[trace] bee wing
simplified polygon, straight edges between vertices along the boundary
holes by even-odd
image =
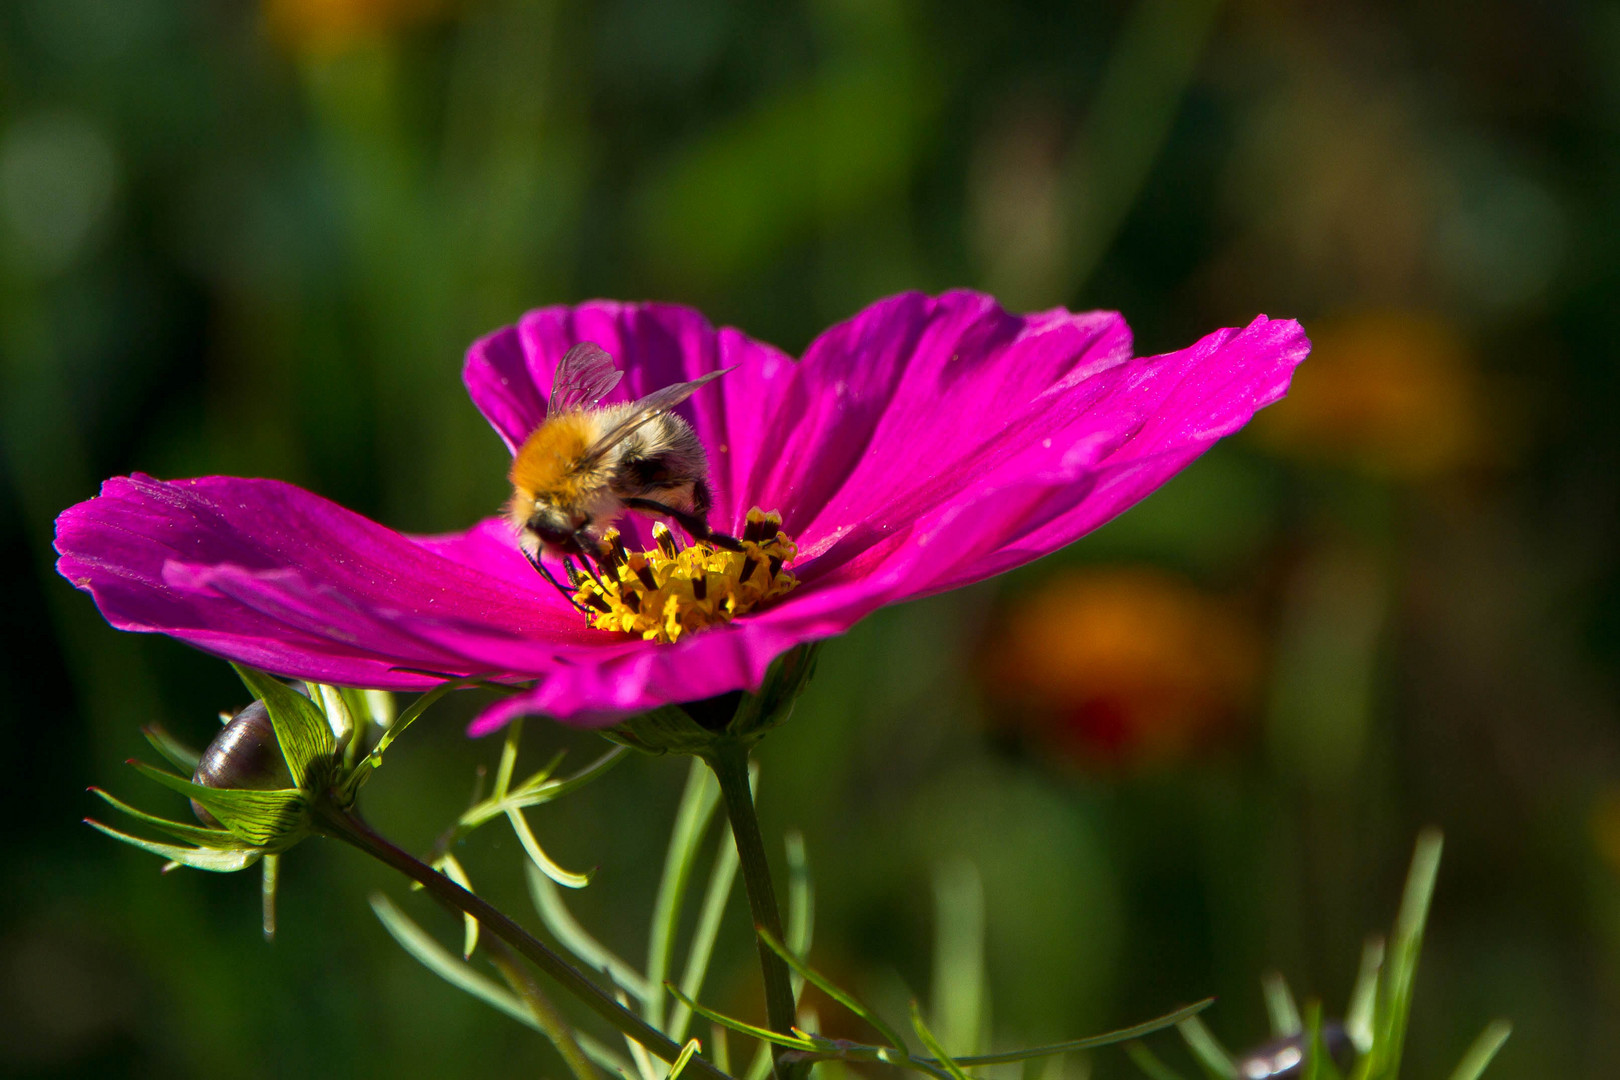
[[[642,425],[657,415],[671,410],[692,396],[702,386],[733,369],[728,367],[711,372],[695,380],[665,387],[646,396],[632,404],[626,417],[602,435],[587,451],[582,460],[581,465],[592,464],[609,450],[634,432]]]
[[[552,389],[548,404],[547,415],[555,415],[562,412],[593,407],[615,387],[622,377],[622,372],[617,369],[610,354],[593,343],[586,342],[575,345],[562,357],[555,368]]]

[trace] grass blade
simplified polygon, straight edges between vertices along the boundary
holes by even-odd
[[[1397,1080],[1424,929],[1435,886],[1443,845],[1441,834],[1436,829],[1425,829],[1418,837],[1389,949],[1383,989],[1376,1011],[1374,1050],[1383,1080]]]
[[[647,983],[651,993],[646,1001],[648,1022],[663,1028],[665,1001],[659,989],[664,983],[672,957],[680,914],[697,849],[718,802],[718,786],[704,762],[695,756],[692,761],[669,841],[651,922],[647,966]]]
[[[694,1000],[699,997],[725,908],[732,892],[739,865],[739,856],[728,825],[723,830],[700,912],[698,923],[694,931],[680,985],[683,995]],[[676,1041],[685,1038],[692,1011],[679,1001],[671,1013],[667,1034]]]
[[[453,855],[446,853],[434,866],[458,885],[470,893],[475,892],[463,867]],[[462,955],[464,960],[470,958],[476,948],[479,935],[479,923],[470,915],[463,912],[464,931]]]
[[[772,1059],[769,1041],[761,1041],[759,1046],[746,1074],[743,1080],[765,1080],[770,1075],[772,1067]]]
[[[1163,1016],[1133,1026],[1079,1039],[1014,1051],[958,1057],[956,1063],[965,1067],[1020,1062],[1028,1059],[1091,1049],[1130,1041],[1172,1027],[1198,1014],[1213,1004],[1214,998],[1207,998],[1194,1004],[1183,1007]]]
[[[797,956],[808,956],[813,939],[815,894],[802,833],[794,829],[786,834],[785,841],[788,876],[786,928],[786,944]],[[802,990],[804,978],[795,972],[791,975],[793,995],[796,1003]]]
[[[605,971],[613,982],[639,1001],[645,1001],[650,994],[645,977],[596,940],[575,918],[565,904],[556,884],[531,862],[524,862],[533,903],[542,921],[550,933],[586,967],[594,971]]]
[[[935,909],[935,963],[932,996],[935,1023],[940,1029],[942,1042],[968,1055],[977,1052],[985,1029],[986,979],[984,960],[985,913],[983,883],[974,864],[961,860],[937,867],[934,877]]]
[[[1505,1020],[1497,1020],[1488,1025],[1475,1040],[1451,1075],[1451,1080],[1478,1080],[1512,1032],[1512,1024]]]
[[[1178,1022],[1176,1026],[1200,1067],[1214,1080],[1237,1080],[1238,1070],[1231,1055],[1220,1043],[1199,1017],[1193,1016]]]
[[[1145,1044],[1138,1042],[1130,1042],[1125,1047],[1127,1055],[1151,1080],[1183,1080],[1180,1074],[1173,1070],[1154,1054]]]
[[[1262,976],[1262,990],[1274,1038],[1293,1037],[1304,1029],[1296,1001],[1284,977],[1278,972],[1273,971]]]
[[[1320,1001],[1308,1002],[1303,1028],[1307,1034],[1305,1067],[1302,1080],[1344,1080],[1323,1039],[1323,1013]]]
[[[677,999],[698,1015],[714,1023],[756,1039],[807,1052],[815,1052],[821,1048],[817,1043],[804,1037],[784,1034],[723,1015],[686,997],[673,985],[666,983],[666,989]]]
[[[918,1004],[914,999],[910,1005],[910,1016],[913,1028],[926,1049],[934,1056],[935,1061],[955,1080],[970,1080],[966,1072],[949,1056],[923,1020]]]
[[[262,924],[262,931],[267,941],[273,940],[276,929],[276,901],[279,878],[279,855],[269,854],[262,859],[261,904]]]
[[[823,975],[811,968],[762,928],[757,928],[758,937],[794,971],[872,1027],[895,1049],[904,1054],[909,1054],[906,1043],[884,1020],[852,995],[838,987]]]
[[[1385,949],[1383,938],[1375,935],[1368,938],[1364,945],[1357,979],[1352,991],[1344,1025],[1347,1036],[1359,1054],[1366,1055],[1372,1047],[1374,1031],[1373,1022],[1379,983],[1384,961]]]

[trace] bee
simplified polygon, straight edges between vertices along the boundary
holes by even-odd
[[[671,410],[730,368],[713,371],[693,381],[667,386],[631,403],[602,406],[600,402],[623,377],[609,354],[594,343],[581,343],[570,349],[556,365],[546,418],[526,439],[514,458],[509,475],[513,492],[505,510],[523,551],[538,571],[567,597],[571,597],[540,560],[543,553],[562,558],[572,584],[578,582],[572,559],[578,558],[589,576],[591,560],[604,566],[604,532],[628,511],[671,519],[693,538],[730,550],[742,550],[736,538],[713,530],[706,519],[712,503],[705,450],[689,424]]]

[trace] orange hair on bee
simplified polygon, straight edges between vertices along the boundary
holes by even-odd
[[[585,412],[570,412],[547,420],[529,435],[513,460],[509,476],[515,492],[530,499],[540,493],[550,493],[565,501],[578,497],[578,478],[571,474],[574,466],[589,447],[592,428]]]

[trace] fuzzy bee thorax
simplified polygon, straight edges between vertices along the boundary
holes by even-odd
[[[576,469],[576,464],[590,446],[594,425],[587,413],[571,412],[547,420],[530,434],[514,458],[509,475],[515,493],[532,501],[543,494],[559,502],[571,502],[579,497],[584,482],[590,480]]]

